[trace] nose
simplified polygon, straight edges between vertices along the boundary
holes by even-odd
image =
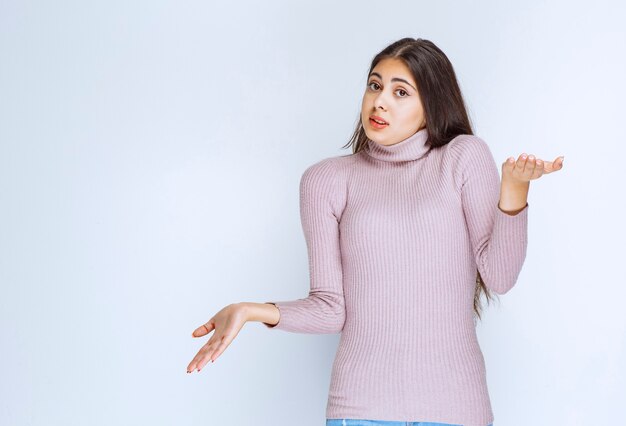
[[[386,105],[386,100],[385,95],[383,91],[381,91],[376,97],[374,100],[374,105],[375,109],[379,108],[385,111],[387,109]]]

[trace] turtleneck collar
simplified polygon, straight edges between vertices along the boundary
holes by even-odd
[[[391,162],[397,162],[417,160],[426,154],[430,148],[426,143],[428,136],[427,128],[423,128],[407,138],[399,142],[392,145],[382,145],[368,138],[364,149],[368,155],[376,159]]]

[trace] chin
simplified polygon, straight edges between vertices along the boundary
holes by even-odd
[[[373,134],[375,135],[370,136],[370,135],[366,133],[369,139],[381,145],[386,145],[385,142],[386,138],[381,137],[381,135]]]

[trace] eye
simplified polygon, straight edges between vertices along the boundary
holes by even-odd
[[[404,97],[408,96],[408,92],[407,92],[403,89],[397,89],[396,92],[404,92],[405,94],[406,95],[400,97]]]
[[[369,88],[373,87],[371,86],[374,85],[378,86],[378,83],[374,82],[370,82],[368,85]],[[375,88],[374,90],[376,90]]]

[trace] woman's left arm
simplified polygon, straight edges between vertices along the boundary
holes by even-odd
[[[543,160],[532,155],[527,155],[523,152],[516,161],[513,157],[508,158],[502,165],[502,177],[500,191],[500,197],[498,207],[504,212],[510,215],[514,215],[520,212],[526,206],[530,182],[532,180],[537,179],[543,175],[551,173],[562,169],[564,157],[560,156],[553,162]]]

